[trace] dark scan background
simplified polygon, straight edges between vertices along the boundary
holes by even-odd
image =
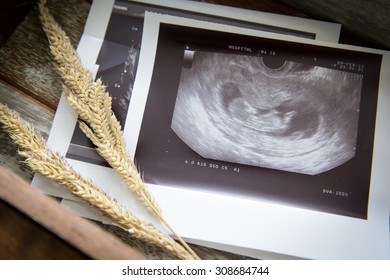
[[[289,61],[275,67],[266,65],[264,57],[219,53],[195,52],[191,69],[183,68],[172,122],[172,129],[190,148],[205,158],[220,160],[313,175],[332,169],[351,159],[355,155],[362,77],[347,72]]]
[[[367,213],[379,78],[382,56],[374,54],[233,34],[165,24],[161,24],[154,69],[135,156],[147,183],[209,192],[226,193],[282,204],[365,219]],[[249,149],[254,149],[257,158],[253,160],[249,155],[254,152]],[[189,59],[189,51],[194,51],[193,60]],[[191,69],[198,69],[194,75]],[[187,106],[186,98],[191,100]]]

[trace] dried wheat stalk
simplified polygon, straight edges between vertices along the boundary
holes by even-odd
[[[55,68],[59,74],[63,83],[64,94],[67,98],[71,106],[77,111],[80,121],[80,128],[94,144],[101,155],[117,172],[121,178],[127,185],[129,189],[135,194],[147,209],[156,215],[193,256],[196,259],[200,259],[187,244],[171,227],[164,218],[159,207],[147,189],[135,165],[127,151],[120,125],[112,110],[111,98],[101,80],[94,81],[91,73],[87,68],[82,65],[80,58],[71,44],[66,34],[56,22],[45,5],[46,1],[44,0],[39,2],[40,17],[43,27],[47,35],[50,45],[50,50],[54,60]]]
[[[177,257],[181,259],[193,259],[192,255],[170,237],[162,233],[152,226],[137,218],[125,208],[116,201],[103,192],[90,180],[86,180],[75,171],[61,155],[53,151],[46,146],[42,137],[30,124],[25,122],[21,118],[15,111],[0,103],[0,121],[5,129],[9,134],[14,143],[18,145],[19,149],[19,154],[26,158],[26,162],[32,170],[58,182],[74,194],[81,198],[98,209],[107,216],[120,227],[129,232],[135,237],[160,247]]]

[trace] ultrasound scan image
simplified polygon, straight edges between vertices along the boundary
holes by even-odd
[[[266,56],[260,57],[248,55],[194,51],[186,50],[171,126],[176,135],[190,148],[204,158],[311,175],[316,175],[335,168],[355,157],[362,80],[362,76],[338,70],[305,64]]]

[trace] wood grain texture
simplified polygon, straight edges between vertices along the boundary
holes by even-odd
[[[363,0],[330,0],[326,1],[318,0],[305,1],[299,0],[278,0],[296,9],[298,9],[315,18],[341,23],[343,30],[347,32],[361,42],[370,47],[382,48],[390,51],[390,0],[373,0],[369,1]]]
[[[49,231],[38,223],[31,219],[32,218],[15,209],[15,207],[1,200],[0,201],[0,221],[1,225],[0,234],[0,260],[34,260],[38,259],[47,260],[72,260],[89,259],[89,257],[66,242],[53,233]]]
[[[54,117],[54,111],[43,104],[20,91],[1,81],[0,82],[0,102],[17,111],[21,116],[25,120],[32,124],[35,128],[41,132],[44,138],[47,138],[49,134]]]
[[[54,72],[49,53],[49,45],[40,23],[37,10],[33,9],[15,31],[9,39],[0,49],[0,79],[6,82],[44,104],[55,112],[62,91],[58,76]],[[89,3],[85,1],[73,0],[67,1],[53,0],[48,2],[48,6],[58,22],[68,34],[74,46],[76,46],[82,33],[87,15],[90,7]]]
[[[0,166],[0,198],[6,202],[11,204],[23,212],[28,214],[31,218],[47,228],[91,257],[97,259],[129,259],[144,259],[143,256],[116,238],[87,220],[79,217],[63,209],[54,199],[42,194],[37,190],[4,168]]]
[[[0,81],[0,102],[17,111],[22,117],[22,118],[30,123],[41,132],[43,137],[47,139],[55,113],[53,111],[34,99],[28,96],[7,84]],[[27,166],[23,163],[24,159],[19,156],[17,152],[17,147],[12,142],[8,134],[2,129],[2,125],[0,123],[0,164],[6,167],[22,178],[27,182],[31,181],[33,174]]]

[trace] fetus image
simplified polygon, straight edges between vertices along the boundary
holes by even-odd
[[[361,76],[338,70],[269,57],[224,53],[193,51],[186,51],[171,126],[175,134],[190,148],[204,158],[310,175],[316,175],[335,168],[355,157],[362,81]]]

